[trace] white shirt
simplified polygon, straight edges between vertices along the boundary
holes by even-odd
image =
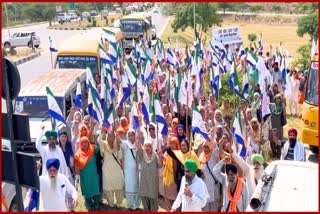
[[[54,158],[59,159],[60,162],[59,173],[64,174],[68,179],[71,175],[71,174],[66,162],[64,155],[60,147],[58,145],[54,150],[50,150],[48,144],[44,146],[42,145],[42,141],[43,131],[41,131],[36,141],[36,147],[41,156],[43,164],[42,165],[42,175],[47,175],[46,163],[48,159],[50,159]]]
[[[196,175],[195,176],[189,188],[192,194],[191,198],[185,195],[184,192],[185,187],[187,183],[184,175],[182,179],[180,190],[174,203],[173,204],[172,209],[176,210],[181,204],[182,202],[182,210],[180,211],[202,211],[202,208],[205,207],[206,203],[210,196],[209,195],[206,185],[203,180]]]
[[[40,199],[42,200],[43,204],[43,211],[68,211],[66,204],[65,198],[67,193],[72,196],[73,200],[77,202],[77,192],[76,190],[65,175],[58,173],[56,179],[56,187],[55,191],[52,190],[49,176],[47,175],[43,175],[39,177],[40,185]]]
[[[305,151],[304,146],[301,142],[297,140],[297,141],[294,148],[294,161],[300,161],[304,162],[305,160]],[[290,144],[290,143],[291,142],[287,141],[282,149],[281,154],[281,155],[280,159],[284,161],[287,155]]]

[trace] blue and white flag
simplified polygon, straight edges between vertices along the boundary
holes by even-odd
[[[167,123],[163,114],[160,103],[159,99],[158,94],[155,93],[154,96],[154,105],[155,111],[156,121],[158,124],[159,130],[161,131],[161,135],[166,136],[167,136],[168,132],[168,128]]]
[[[50,48],[50,52],[58,52],[58,50],[54,47],[53,42],[50,36],[49,35]]]
[[[230,74],[228,79],[228,83],[230,87],[234,94],[239,94],[239,85],[238,76],[237,74],[235,61],[233,59],[233,62],[231,68]]]
[[[133,102],[132,109],[133,123],[133,127],[131,128],[136,129],[138,129],[139,125],[139,120],[137,108],[137,103],[135,102]]]
[[[252,67],[256,66],[258,60],[254,53],[251,51],[249,51],[247,55],[247,64],[248,64]]]
[[[169,41],[168,45],[167,54],[167,64],[169,64],[175,67],[179,67],[180,66],[175,54],[171,49],[171,46]]]
[[[247,150],[244,139],[242,132],[242,129],[240,116],[240,112],[239,109],[236,113],[235,118],[233,125],[232,132],[234,136],[235,140],[239,147],[239,155],[242,157],[246,157],[247,153]]]
[[[147,84],[144,88],[143,101],[141,109],[143,116],[146,122],[147,125],[148,123],[149,125],[150,121],[151,116],[149,112],[151,111],[149,111],[150,101],[150,97],[148,89],[148,85]]]
[[[249,95],[249,85],[248,76],[248,72],[246,71],[243,76],[242,92],[242,97],[243,99],[247,99]]]
[[[239,49],[238,56],[240,58],[241,58],[246,55],[246,52],[242,44],[241,44]]]
[[[206,130],[205,124],[201,115],[197,107],[194,105],[193,109],[192,120],[192,132],[195,133],[202,135],[206,140],[209,140],[209,136]]]
[[[77,83],[77,86],[75,100],[75,106],[79,108],[81,112],[82,110],[82,95],[81,84],[79,80]]]
[[[99,51],[100,61],[105,64],[111,64],[115,63],[113,61],[105,51],[103,46],[100,44],[99,45]]]
[[[220,75],[218,66],[214,67],[210,73],[211,73],[210,83],[211,83],[212,90],[212,94],[213,96],[217,96],[219,92],[219,88],[221,88],[217,86],[219,86],[219,83]]]
[[[47,97],[49,111],[48,112],[51,117],[56,120],[66,125],[65,119],[59,106],[52,92],[49,87],[46,87]]]
[[[101,125],[102,125],[104,121],[103,122],[104,115],[103,111],[101,107],[101,99],[100,101],[97,97],[98,94],[94,88],[90,80],[89,83],[88,100],[88,114]]]

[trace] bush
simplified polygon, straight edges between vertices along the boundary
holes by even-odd
[[[97,26],[97,22],[95,18],[93,18],[92,22],[92,26],[95,27]]]
[[[108,26],[109,25],[108,21],[109,21],[107,17],[105,17],[105,25]]]
[[[307,44],[300,46],[297,51],[297,55],[296,59],[292,62],[292,68],[298,67],[299,71],[303,72],[304,70],[308,70],[310,63],[310,62],[311,44]]]
[[[115,20],[112,16],[111,20],[111,24],[113,24]]]
[[[257,35],[253,33],[252,33],[248,35],[248,40],[252,42],[253,42],[257,39]]]
[[[90,23],[92,19],[91,16],[88,16],[87,19],[89,23]]]

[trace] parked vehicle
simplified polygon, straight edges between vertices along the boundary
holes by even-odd
[[[82,17],[83,19],[87,19],[90,15],[90,13],[86,11],[82,13]]]
[[[318,201],[319,197],[318,192],[318,164],[307,162],[281,160],[272,162],[265,170],[261,180],[259,181],[247,208],[247,211],[254,212],[273,212],[275,211],[280,212],[284,211],[285,212],[314,212],[318,211]]]
[[[101,14],[103,18],[107,18],[108,14],[108,10],[104,9],[106,10],[103,10],[102,9]]]
[[[19,33],[15,33],[8,39],[3,41],[3,43],[2,43],[4,48],[8,48],[23,47],[28,47],[32,48],[31,45],[32,45],[31,40],[31,36],[32,38],[34,47],[37,48],[40,46],[40,37],[34,32],[17,32]]]
[[[97,16],[98,14],[96,10],[92,10],[90,13],[90,16]]]
[[[71,20],[71,19],[68,13],[58,13],[56,19],[57,17],[57,21],[61,24],[63,24],[65,22],[70,22]]]
[[[78,18],[78,16],[74,13],[69,13],[69,16],[71,20],[74,20]]]

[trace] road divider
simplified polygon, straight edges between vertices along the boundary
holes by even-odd
[[[39,52],[35,53],[34,53],[28,56],[27,56],[15,61],[14,63],[16,66],[31,60],[40,56],[42,54]]]

